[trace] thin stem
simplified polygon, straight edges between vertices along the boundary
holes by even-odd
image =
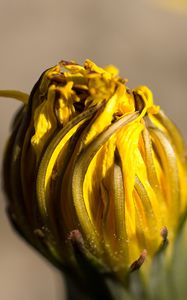
[[[77,285],[75,285],[75,283],[69,276],[65,276],[65,280],[66,290],[66,299],[69,300],[74,300],[78,299],[85,300],[91,300],[91,298],[84,293],[85,291],[84,292],[79,289]]]
[[[15,90],[0,90],[0,97],[4,97],[17,99],[18,100],[25,104],[29,103],[28,102],[29,95],[23,92]]]

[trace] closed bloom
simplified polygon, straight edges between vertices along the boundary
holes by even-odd
[[[123,275],[143,262],[146,255],[152,259],[159,250],[168,233],[168,239],[172,245],[187,207],[187,194],[186,177],[187,169],[184,144],[180,134],[173,123],[169,120],[160,108],[154,104],[152,92],[144,85],[131,90],[126,86],[126,81],[118,76],[118,71],[113,65],[102,69],[87,59],[83,66],[70,62],[62,61],[56,66],[44,72],[34,87],[27,102],[23,96],[25,103],[15,118],[5,154],[4,169],[4,186],[8,199],[9,215],[14,224],[25,238],[51,261],[61,266],[76,268],[77,259],[75,254],[77,247],[87,259],[119,276]],[[21,98],[18,92],[17,98]]]

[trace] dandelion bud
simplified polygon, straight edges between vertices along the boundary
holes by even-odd
[[[166,241],[172,245],[187,207],[186,164],[184,143],[180,134],[173,123],[169,120],[160,108],[154,104],[152,92],[143,85],[131,91],[126,85],[127,81],[119,77],[117,68],[110,66],[102,69],[87,59],[83,66],[70,62],[62,61],[56,66],[45,71],[35,85],[28,99],[16,116],[12,128],[12,133],[7,146],[4,163],[4,186],[8,201],[8,209],[11,220],[22,235],[47,258],[61,268],[66,267],[76,270],[79,256],[89,262],[99,270],[111,273],[120,279],[127,273],[140,268],[146,257],[153,258]]]

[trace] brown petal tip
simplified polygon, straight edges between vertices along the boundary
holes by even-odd
[[[65,66],[74,65],[78,65],[76,62],[72,61],[61,60],[59,63],[59,64],[61,67]]]
[[[81,232],[77,229],[73,230],[72,230],[69,235],[68,238],[69,242],[70,240],[73,246],[77,246],[79,249],[84,247],[84,242]]]
[[[162,241],[160,248],[160,250],[162,250],[166,248],[169,242],[168,239],[168,230],[166,226],[165,226],[161,229],[160,234],[163,240]]]
[[[164,241],[166,241],[168,236],[168,230],[166,226],[164,226],[161,230],[160,232],[161,236],[162,237]]]
[[[139,258],[134,262],[131,264],[130,268],[130,272],[133,272],[137,270],[141,267],[145,260],[147,256],[147,251],[148,250],[144,249],[141,254]]]

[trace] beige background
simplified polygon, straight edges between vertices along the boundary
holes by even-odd
[[[81,63],[88,57],[101,66],[112,63],[119,67],[123,76],[129,78],[129,88],[141,84],[146,84],[153,90],[156,102],[162,106],[178,125],[187,140],[186,124],[187,79],[187,14],[164,10],[160,6],[156,7],[156,0],[112,0],[77,0],[73,1],[53,0],[34,0],[30,1],[22,0],[0,0],[0,89],[10,88],[23,90],[29,92],[43,70],[55,64],[62,59],[74,59]],[[17,237],[11,229],[5,214],[5,199],[1,193],[0,206],[0,300],[41,300],[62,299],[63,292],[60,275],[28,247],[22,240]],[[1,114],[0,139],[0,153],[1,157],[8,133],[10,122],[18,104],[14,101],[7,99],[0,99]]]

